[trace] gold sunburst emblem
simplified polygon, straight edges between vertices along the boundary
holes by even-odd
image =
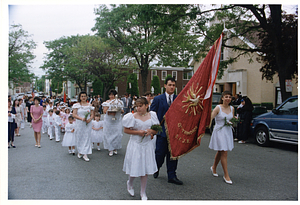
[[[196,115],[201,112],[200,111],[199,109],[202,109],[203,111],[203,99],[205,99],[200,97],[204,95],[204,93],[200,94],[198,93],[201,91],[202,87],[202,85],[199,89],[199,85],[197,82],[197,86],[194,90],[194,82],[187,92],[187,96],[185,95],[183,96],[187,99],[181,102],[186,103],[188,103],[181,108],[183,108],[187,107],[185,113],[188,113],[189,111],[189,114],[194,113],[192,114]]]

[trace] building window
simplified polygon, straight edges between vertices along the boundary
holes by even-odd
[[[161,94],[164,93],[164,87],[161,87]]]
[[[153,76],[156,76],[157,74],[157,70],[151,70],[151,80],[153,80]]]
[[[177,88],[176,86],[175,91],[176,95],[178,95]]]
[[[162,71],[162,74],[161,79],[164,80],[165,80],[167,75],[167,71]]]
[[[191,79],[193,75],[193,71],[188,71],[190,72],[184,72],[183,75],[183,80],[187,80]]]
[[[177,71],[172,71],[172,76],[177,82]]]
[[[137,76],[137,80],[139,80],[139,70],[133,70],[133,74],[134,72]]]

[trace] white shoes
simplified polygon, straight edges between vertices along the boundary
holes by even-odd
[[[134,196],[134,191],[133,187],[130,187],[129,184],[129,179],[127,182],[127,189],[128,193],[132,196]]]
[[[75,155],[75,149],[72,149],[72,154]]]
[[[233,182],[231,180],[227,181],[223,175],[223,177],[224,181],[228,184],[232,185]]]
[[[141,200],[147,200],[148,199],[146,195],[141,195]]]
[[[117,154],[117,150],[114,150],[113,152],[116,156]]]
[[[113,156],[113,151],[110,151],[109,154],[109,156]]]
[[[217,173],[213,173],[213,170],[212,165],[210,168],[211,172],[214,177],[218,177],[218,174]]]
[[[89,160],[89,158],[85,155],[84,154],[83,158],[87,163]]]
[[[97,145],[97,150],[100,151],[101,150],[99,145],[98,147]]]
[[[78,153],[77,157],[80,158],[82,157],[82,154]]]
[[[241,140],[237,142],[240,144],[243,144],[247,142]]]
[[[70,150],[68,150],[69,154],[72,154],[72,150],[68,149]]]

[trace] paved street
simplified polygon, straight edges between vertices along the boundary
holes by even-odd
[[[227,185],[222,179],[223,175],[221,164],[217,169],[220,177],[212,177],[210,167],[213,163],[215,152],[208,148],[210,135],[206,134],[202,139],[201,146],[179,160],[177,172],[178,178],[185,183],[181,186],[168,183],[166,169],[164,164],[157,179],[149,175],[147,187],[147,195],[149,200],[298,200],[298,151],[297,146],[276,144],[266,148],[260,147],[252,143],[242,144],[235,143],[235,148],[228,155],[228,170],[234,185]],[[127,176],[122,170],[124,157],[129,136],[124,134],[123,141],[123,147],[114,157],[109,157],[107,150],[98,151],[94,149],[93,154],[89,156],[91,162],[86,162],[82,159],[78,159],[77,156],[69,155],[66,147],[62,147],[60,143],[48,139],[47,135],[43,133],[41,142],[42,148],[36,148],[32,129],[27,125],[25,129],[21,130],[21,137],[15,137],[15,144],[17,148],[8,150],[8,199],[14,200],[33,199],[52,200],[56,199],[63,200],[139,200],[140,179],[136,179],[134,185],[136,197],[132,197],[127,193],[126,186]]]

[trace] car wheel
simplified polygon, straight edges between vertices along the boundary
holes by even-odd
[[[261,126],[256,129],[255,136],[256,143],[260,146],[268,146],[270,142],[269,139],[269,133],[266,127]]]

